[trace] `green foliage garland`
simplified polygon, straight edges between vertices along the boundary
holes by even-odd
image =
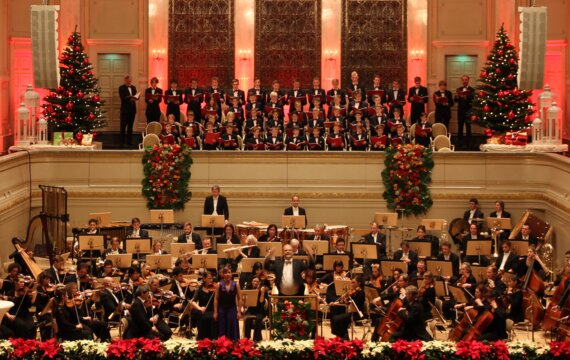
[[[431,149],[418,145],[410,144],[386,148],[385,168],[382,172],[382,178],[385,189],[383,196],[387,201],[387,205],[388,209],[395,211],[403,210],[405,216],[425,214],[431,207],[433,203],[428,186],[431,182],[431,172],[434,166]]]
[[[142,182],[142,194],[147,200],[147,207],[150,209],[173,209],[175,210],[184,209],[185,204],[191,197],[191,193],[188,189],[189,180],[191,176],[190,169],[192,163],[191,152],[191,148],[185,145],[170,145],[162,144],[151,147],[146,147],[142,162],[143,164],[144,178]]]

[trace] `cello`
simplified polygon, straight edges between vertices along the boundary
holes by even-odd
[[[543,318],[544,318],[545,310],[540,301],[538,294],[543,294],[545,289],[545,282],[541,279],[533,268],[536,260],[534,257],[529,266],[523,282],[522,292],[523,290],[523,309],[530,309],[529,318],[528,319],[533,325],[533,327],[538,327]],[[525,310],[525,318],[527,313]]]
[[[565,289],[565,284],[568,279],[568,275],[564,275],[552,296],[549,304],[546,310],[542,325],[542,330],[548,332],[553,330],[557,326],[558,321],[561,317],[562,313],[561,309],[558,307],[560,299],[563,297],[564,292],[568,291],[568,288]]]
[[[465,335],[462,340],[466,341],[477,340],[484,332],[487,328],[494,320],[494,315],[491,310],[486,310],[481,314],[479,316],[476,322],[473,326]]]
[[[478,313],[476,309],[472,308],[468,310],[466,310],[461,320],[449,335],[448,340],[449,341],[457,342],[461,340],[473,325],[473,321],[477,316]]]
[[[376,332],[379,336],[378,341],[387,342],[392,334],[400,329],[403,325],[403,319],[398,315],[399,309],[404,306],[403,300],[398,297],[394,300],[385,316],[376,328]]]

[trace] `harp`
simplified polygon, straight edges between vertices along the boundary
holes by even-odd
[[[16,237],[12,239],[12,242],[32,276],[37,280],[39,275],[42,271],[38,264],[27,254],[25,249],[30,248],[34,248],[36,244],[36,239],[35,234],[38,229],[41,229],[42,243],[45,247],[46,252],[50,261],[50,265],[53,264],[53,250],[49,234],[47,222],[47,215],[43,212],[32,218],[29,223],[28,226],[25,240],[21,240]]]

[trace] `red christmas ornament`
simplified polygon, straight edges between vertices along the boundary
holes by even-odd
[[[81,50],[80,46],[77,46],[73,49],[78,52]]]
[[[513,74],[509,74],[508,77],[509,80],[511,80],[515,77],[514,76]]]
[[[88,78],[84,75],[80,77],[83,79],[81,80],[86,81],[87,79]]]
[[[90,64],[89,59],[85,59],[84,62],[85,65],[89,65]]]
[[[67,94],[67,95],[71,97],[73,95],[72,91],[68,91]]]
[[[483,98],[485,96],[485,92],[481,90],[478,94],[479,98]]]
[[[509,63],[514,65],[515,63],[516,65],[516,60],[513,58],[512,57],[509,61]]]
[[[516,88],[512,91],[515,96],[521,95],[520,94],[520,90],[517,88]]]
[[[82,99],[84,97],[84,93],[80,91],[81,92],[78,92],[76,96],[77,96],[78,99]]]
[[[57,88],[56,91],[58,94],[62,94],[64,90],[65,89],[61,86]]]
[[[499,91],[497,94],[499,98],[501,98],[505,96],[505,93],[503,91]]]
[[[75,138],[79,141],[81,141],[83,137],[83,133],[82,132],[78,132],[75,134]]]
[[[96,116],[92,113],[91,112],[88,116],[88,118],[91,122],[92,121],[96,119]]]
[[[68,38],[68,43],[72,43],[73,42],[73,38],[74,37],[70,36]]]
[[[515,115],[513,111],[510,111],[507,116],[509,120],[510,118],[510,120],[514,119]]]
[[[96,95],[94,96],[92,97],[94,98],[92,98],[94,102],[99,102],[100,100],[100,96]]]
[[[72,69],[71,69],[68,71],[69,75],[72,75],[76,72]]]
[[[495,72],[498,74],[502,74],[500,73],[502,72],[500,68],[496,68]]]
[[[483,110],[484,112],[488,112],[490,111],[490,107],[488,105],[484,105]]]
[[[72,122],[72,118],[71,116],[67,116],[65,119],[65,121],[67,124],[71,124]]]
[[[472,115],[471,118],[470,118],[472,122],[476,122],[477,120],[477,116],[476,115]]]
[[[501,56],[503,55],[503,50],[498,50],[497,53],[500,57]]]
[[[486,78],[487,76],[487,72],[486,71],[482,71],[480,75],[482,79],[483,78]]]
[[[66,104],[66,109],[68,110],[72,110],[73,108],[73,103],[69,102]]]
[[[486,130],[485,128],[485,134],[487,137],[491,137],[493,135],[493,131],[492,130],[487,128]]]

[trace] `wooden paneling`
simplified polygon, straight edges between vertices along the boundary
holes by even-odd
[[[169,79],[177,79],[181,87],[189,86],[191,78],[197,78],[201,86],[208,86],[212,77],[218,76],[222,87],[228,87],[234,75],[234,0],[170,0],[169,21]],[[167,84],[162,87],[167,88]]]
[[[343,0],[342,29],[342,82],[345,86],[350,83],[350,72],[355,71],[359,72],[360,82],[365,86],[372,84],[373,76],[377,73],[381,75],[385,86],[393,80],[398,80],[404,84],[407,76],[407,23],[406,8],[407,0]]]
[[[455,40],[459,39],[468,40],[487,40],[487,23],[488,19],[487,8],[487,0],[438,0],[436,7],[437,24],[433,24],[436,26],[436,39],[443,40]]]
[[[321,0],[256,0],[255,58],[255,75],[261,79],[263,86],[270,87],[272,81],[276,79],[280,81],[283,88],[291,88],[293,79],[299,79],[302,87],[310,87],[315,76],[320,77],[321,59]]]
[[[89,26],[88,32],[89,38],[100,39],[138,39],[142,38],[140,22],[142,20],[139,16],[142,6],[142,2],[138,0],[124,0],[120,1],[112,0],[90,0],[88,5],[89,11],[87,14],[89,18],[88,22]]]

